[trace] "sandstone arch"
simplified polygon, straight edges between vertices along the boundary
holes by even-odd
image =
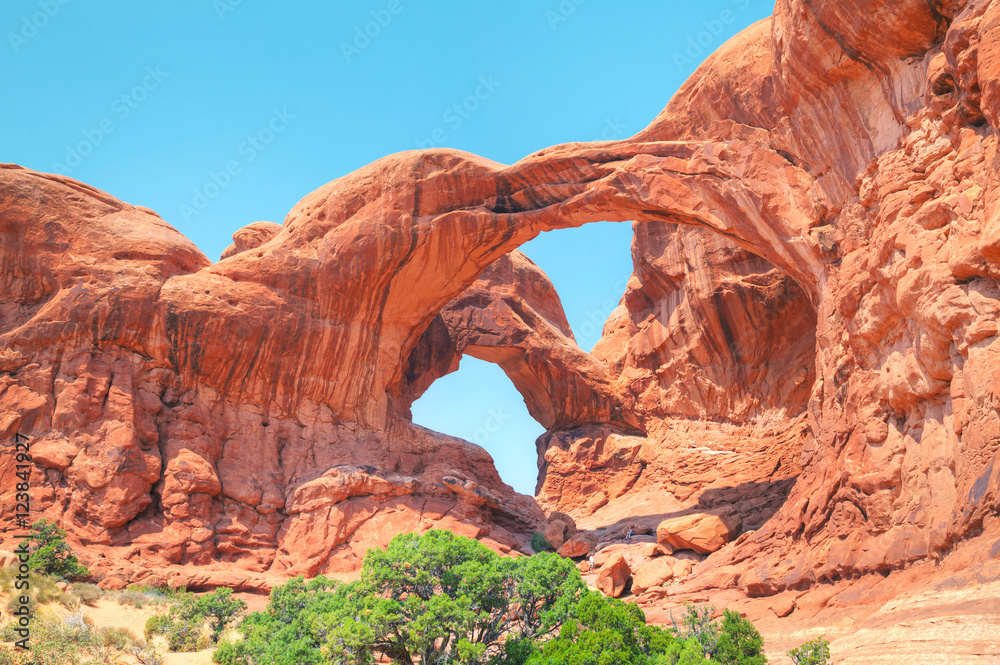
[[[536,505],[507,491],[475,448],[407,424],[392,400],[408,359],[430,322],[492,263],[543,230],[602,220],[677,223],[710,229],[770,261],[795,281],[816,310],[815,383],[810,394],[801,473],[785,504],[762,528],[716,559],[711,583],[761,595],[947,556],[961,542],[984,548],[996,539],[1000,478],[997,387],[1000,231],[996,210],[996,2],[906,2],[880,13],[878,2],[827,3],[781,0],[772,19],[751,27],[710,57],[647,130],[623,142],[557,145],[507,167],[464,153],[440,150],[392,155],[321,188],[298,203],[272,239],[213,264],[156,215],[74,181],[9,166],[0,169],[2,290],[0,439],[19,429],[37,437],[41,505],[125,578],[135,579],[137,556],[163,565],[237,563],[252,572],[294,572],[317,564],[299,558],[298,542],[322,565],[348,565],[351,543],[395,529],[447,524],[508,548],[541,517]],[[895,21],[888,37],[881,21]]]

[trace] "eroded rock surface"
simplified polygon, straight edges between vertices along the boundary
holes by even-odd
[[[824,608],[834,585],[842,604],[860,603],[854,578],[922,579],[969,543],[982,550],[962,560],[989,576],[1000,530],[1000,235],[997,130],[1000,119],[1000,2],[821,2],[779,0],[773,18],[751,26],[709,58],[648,127],[630,140],[549,147],[509,167],[453,150],[412,151],[387,157],[306,195],[278,228],[260,224],[234,235],[234,247],[215,265],[159,217],[70,179],[4,165],[0,175],[0,441],[21,432],[34,437],[36,506],[68,529],[110,584],[189,571],[237,568],[258,576],[354,570],[362,551],[401,530],[444,526],[509,552],[545,523],[538,505],[506,488],[481,448],[409,424],[408,403],[466,352],[501,364],[548,431],[540,441],[540,504],[574,515],[580,532],[566,542],[590,545],[627,523],[653,528],[671,512],[734,506],[749,532],[698,564],[670,597],[695,599],[709,590],[736,601],[807,591]],[[593,357],[577,349],[546,280],[512,250],[542,231],[602,220],[636,221],[635,274]],[[9,498],[15,479],[4,462],[0,490]],[[792,617],[807,614],[808,599],[796,598]],[[655,608],[662,595],[639,598]]]

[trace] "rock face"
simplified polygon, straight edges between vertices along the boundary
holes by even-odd
[[[733,512],[724,511],[715,513],[697,513],[668,519],[661,522],[657,529],[657,542],[676,550],[690,549],[700,554],[708,554],[718,550],[737,536],[742,528],[742,521],[739,515]]]
[[[627,522],[653,527],[672,513],[733,507],[751,532],[700,565],[680,593],[722,589],[751,599],[946,561],[965,545],[984,553],[964,559],[982,568],[1000,534],[1000,233],[997,131],[1000,115],[1000,3],[982,0],[823,3],[779,0],[773,18],[751,26],[712,55],[647,128],[629,140],[550,147],[509,166],[450,150],[411,151],[387,157],[306,195],[279,226],[257,223],[237,232],[225,258],[214,264],[159,217],[71,179],[5,165],[0,173],[0,491],[7,500],[14,492],[11,437],[18,431],[33,437],[35,507],[68,530],[109,585],[166,576],[195,585],[225,579],[352,571],[366,547],[385,543],[397,531],[441,527],[482,539],[498,550],[527,549],[527,536],[545,523],[539,505],[502,484],[486,452],[470,444],[409,423],[410,402],[466,353],[501,364],[542,424],[538,504],[572,514],[582,532],[566,542],[590,545]],[[602,220],[635,221],[634,274],[592,357],[575,347],[551,283],[514,249],[543,231]]]

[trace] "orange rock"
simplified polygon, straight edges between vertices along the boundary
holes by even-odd
[[[547,541],[558,550],[562,546],[566,539],[568,525],[560,520],[548,521],[543,533]]]
[[[694,564],[690,559],[677,559],[672,557],[664,560],[668,560],[674,576],[679,579],[686,577],[691,574]]]
[[[625,589],[631,574],[629,566],[623,555],[619,553],[611,556],[606,563],[601,566],[597,573],[596,585],[599,590],[607,596],[618,598]]]
[[[770,606],[775,615],[780,618],[785,617],[791,614],[795,608],[795,598],[788,595],[779,595],[772,600]]]
[[[558,549],[558,555],[568,558],[576,558],[586,556],[593,550],[597,543],[596,535],[585,532],[575,534]]]
[[[742,521],[738,513],[727,511],[721,511],[714,513],[693,513],[689,515],[664,520],[657,528],[657,541],[676,549],[690,549],[702,554],[714,552],[735,538],[740,532]]]
[[[321,569],[354,571],[364,550],[400,531],[446,526],[508,548],[545,526],[543,510],[569,513],[591,533],[616,531],[632,521],[735,506],[751,533],[705,562],[684,586],[706,597],[710,587],[753,597],[927,565],[970,548],[967,561],[985,565],[998,534],[1000,403],[1000,179],[996,167],[1000,118],[1000,7],[988,2],[807,3],[791,0],[716,50],[647,127],[628,140],[547,147],[510,166],[451,150],[408,151],[381,159],[307,194],[280,224],[256,223],[237,231],[225,259],[214,264],[159,216],[73,179],[0,165],[0,493],[6,506],[17,492],[9,441],[18,431],[32,437],[39,450],[31,475],[34,507],[63,526],[110,585],[170,571],[195,582],[212,566],[285,576]],[[433,380],[453,370],[462,353],[497,362],[548,431],[537,443],[541,473],[537,502],[506,487],[483,449],[412,425],[408,406]],[[603,220],[635,222],[634,270],[592,356],[578,348],[545,273],[514,250],[543,231]],[[725,540],[717,523],[701,530],[704,552]],[[573,536],[564,545],[582,557],[595,543]]]
[[[641,593],[653,587],[661,586],[675,576],[669,559],[663,558],[658,558],[639,567],[633,574],[632,591],[637,594]]]

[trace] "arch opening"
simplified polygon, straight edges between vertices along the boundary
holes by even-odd
[[[429,429],[470,441],[484,448],[491,456],[502,480],[522,494],[534,495],[538,476],[538,461],[534,441],[546,430],[529,413],[520,394],[498,365],[469,356],[461,358],[458,370],[436,380],[411,406],[413,422]]]

